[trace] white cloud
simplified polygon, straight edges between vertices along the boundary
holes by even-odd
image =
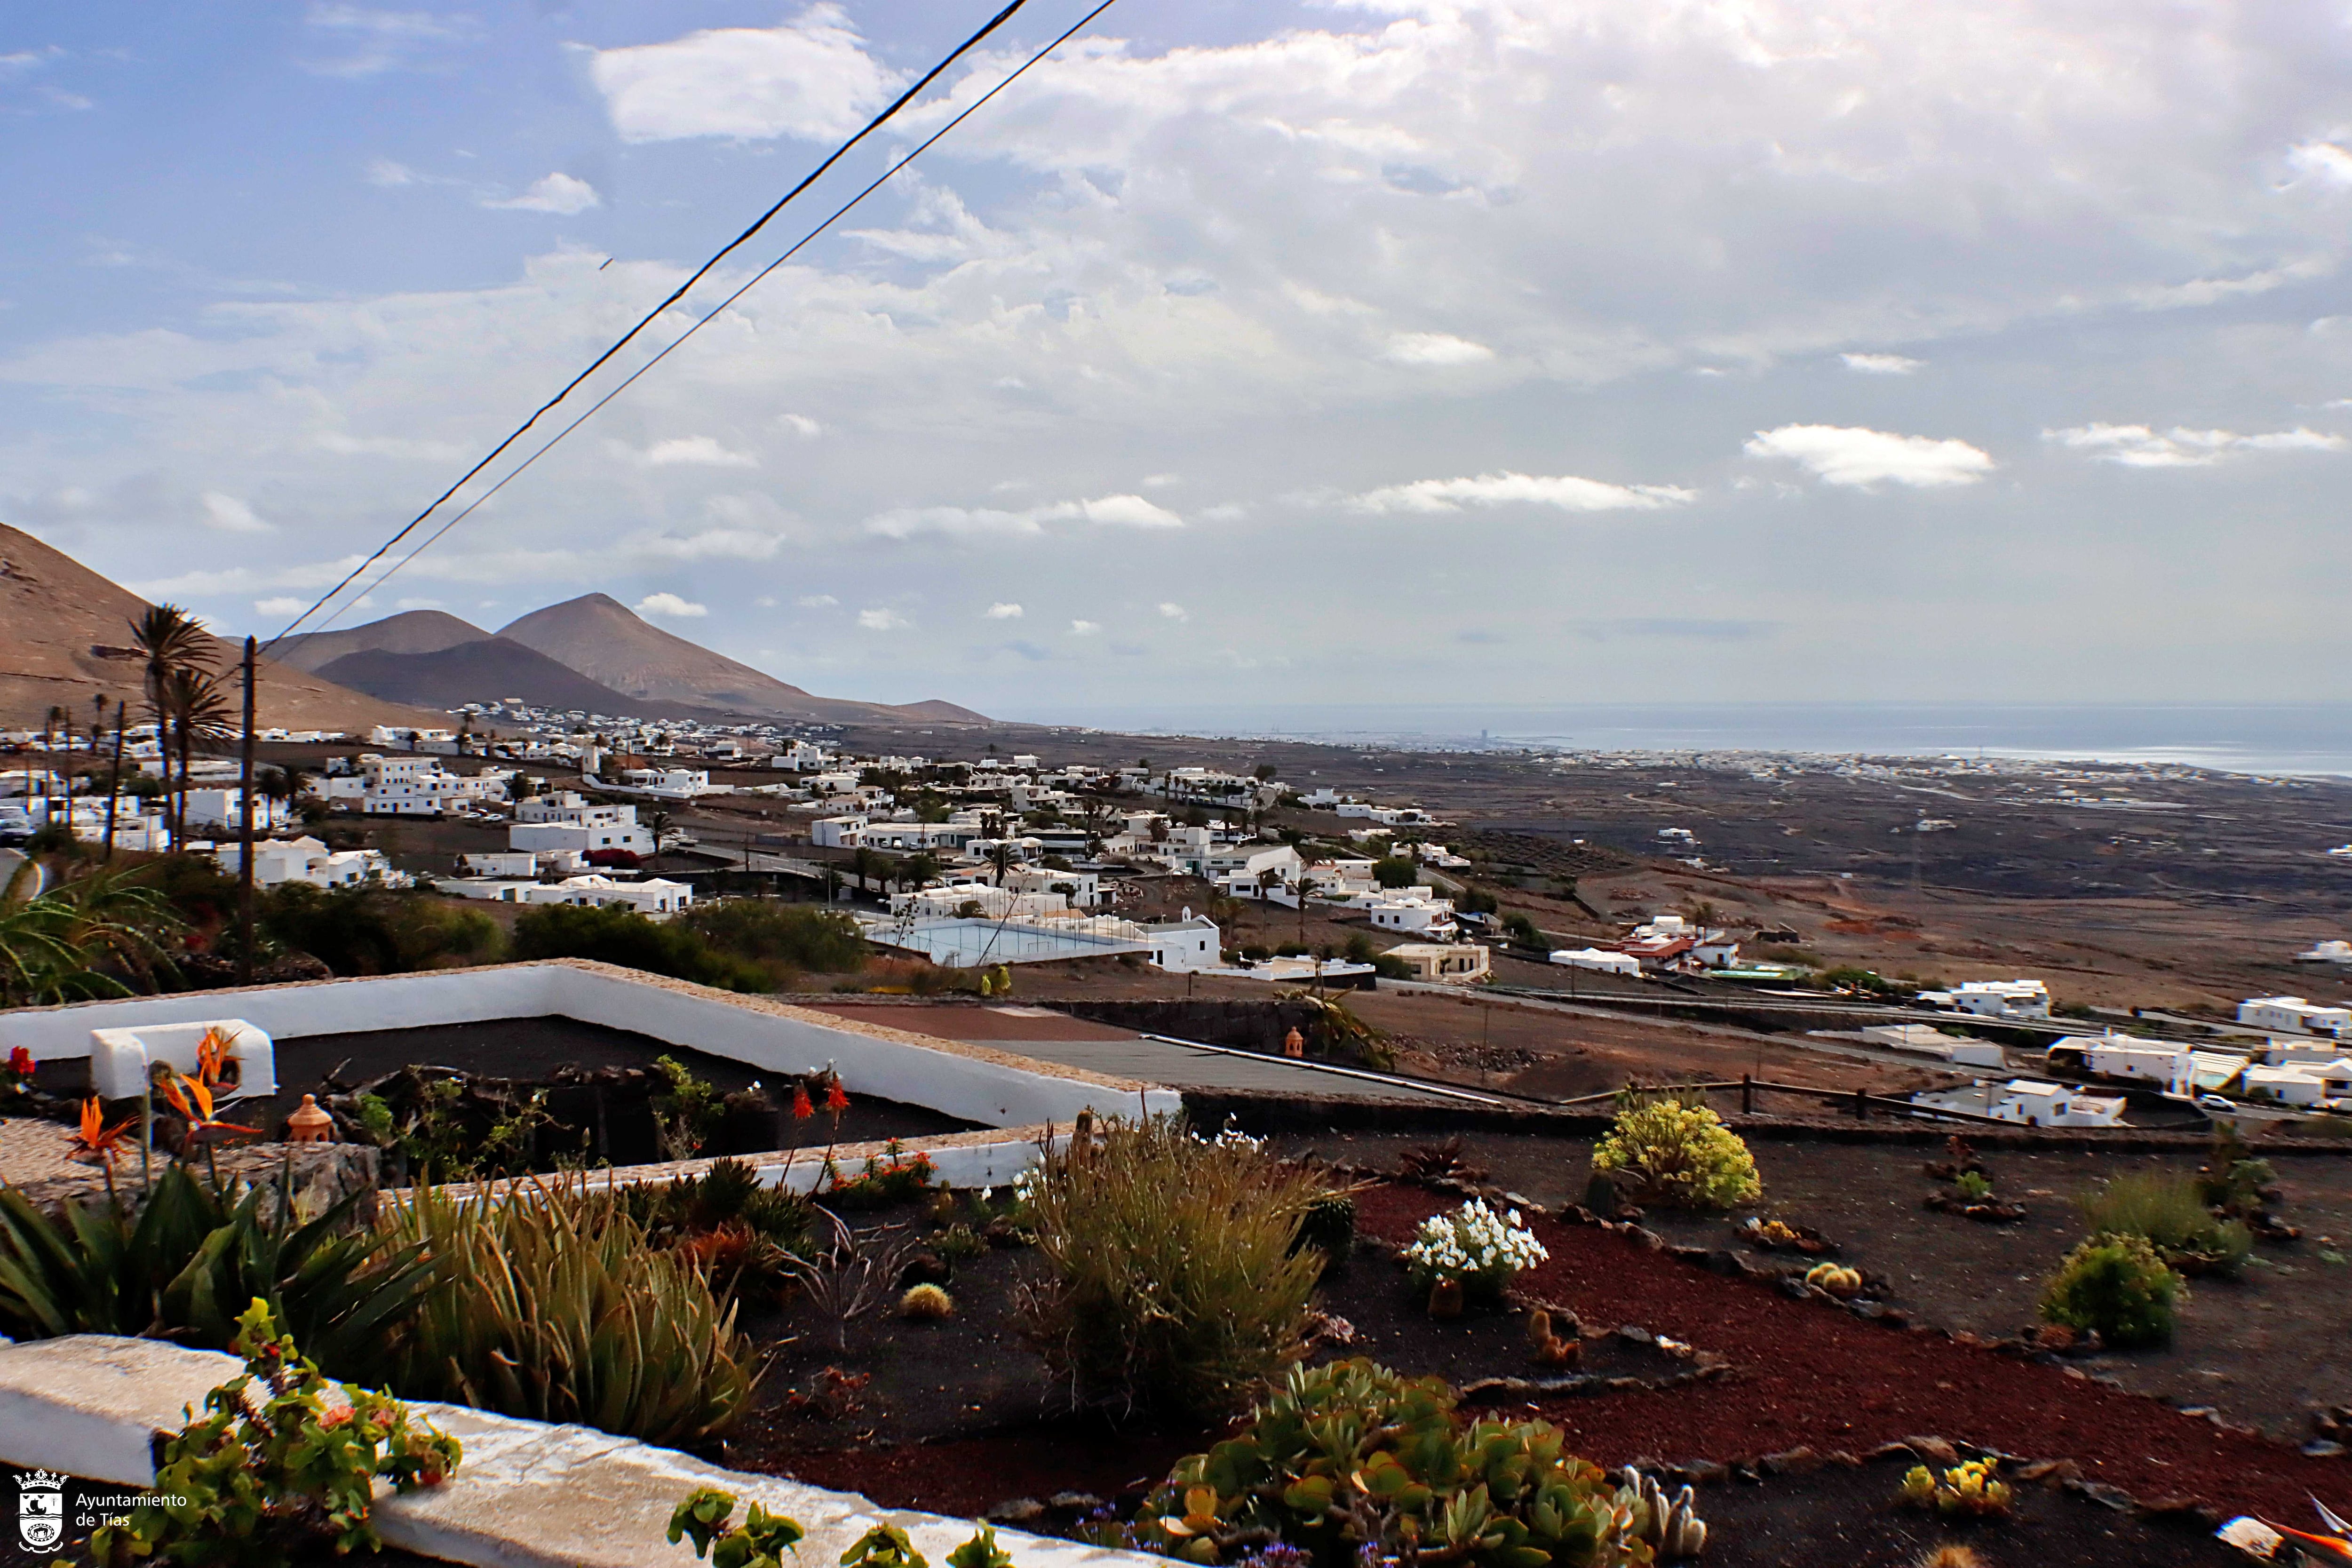
[[[522,195],[508,199],[483,199],[479,205],[488,208],[528,211],[571,216],[602,205],[600,195],[588,182],[561,172],[553,172],[534,182]]]
[[[1070,622],[1069,631],[1072,636],[1094,636],[1102,629],[1099,622],[1086,619],[1075,619]]]
[[[877,632],[886,632],[906,628],[910,624],[895,611],[886,608],[867,608],[857,613],[856,621],[861,629]]]
[[[778,416],[777,424],[804,439],[814,438],[823,433],[823,426],[816,419],[796,413],[786,413]]]
[[[634,607],[637,614],[685,618],[707,617],[709,611],[706,605],[689,601],[673,593],[658,592],[641,599]]]
[[[1791,425],[1757,433],[1743,447],[1749,457],[1791,459],[1831,485],[1868,488],[1884,482],[1926,488],[1968,485],[1980,480],[1997,466],[1988,454],[1964,441],[1892,434],[1865,428],[1811,425]]]
[[[219,491],[207,491],[201,498],[206,523],[212,528],[231,532],[260,532],[272,531],[272,526],[258,516],[245,500]]]
[[[2352,153],[2331,142],[2316,141],[2297,145],[2289,151],[2286,161],[2299,177],[2307,177],[2339,187],[2352,186]]]
[[[837,607],[840,601],[834,595],[827,594],[815,594],[799,596],[795,601],[796,605],[803,608],[824,608]]]
[[[1850,369],[1862,374],[1891,375],[1906,375],[1921,367],[1924,362],[1897,354],[1872,353],[1844,353],[1840,356],[1843,363]]]
[[[369,184],[382,187],[397,187],[419,183],[420,177],[415,172],[401,163],[387,158],[379,158],[371,162],[364,174]]]
[[[604,97],[614,128],[628,142],[699,137],[831,139],[850,131],[880,106],[900,79],[868,55],[839,5],[812,5],[792,23],[771,29],[725,28],[698,31],[667,42],[595,51],[591,65],[591,78]]]
[[[697,466],[728,468],[757,468],[758,458],[748,453],[734,451],[724,447],[713,437],[698,435],[658,441],[640,454],[623,447],[618,448],[647,467]]]
[[[479,28],[472,16],[457,14],[383,10],[350,4],[313,3],[304,19],[319,38],[344,51],[331,57],[304,60],[304,68],[321,75],[357,78],[425,60],[434,52],[474,37]]]
[[[634,547],[647,555],[676,560],[728,559],[751,561],[772,559],[784,542],[782,534],[756,528],[740,527],[709,528],[686,536],[663,534],[635,541]]]
[[[1189,620],[1189,612],[1181,605],[1171,602],[1162,602],[1157,605],[1158,612],[1163,618],[1181,622]]]
[[[1120,494],[1078,503],[1087,521],[1102,525],[1146,528],[1175,528],[1182,526],[1181,517],[1133,494]]]
[[[779,600],[773,595],[763,595],[756,597],[754,603],[756,607],[770,609],[778,607]]]
[[[991,605],[984,613],[987,618],[997,620],[1020,619],[1024,614],[1024,606],[1018,603],[998,602]]]
[[[2348,445],[2343,437],[2299,426],[2292,430],[2243,436],[2223,429],[2197,430],[2178,426],[2160,434],[2146,425],[2097,424],[2043,431],[2043,437],[2067,448],[2087,452],[2097,459],[2128,467],[2151,468],[2208,467],[2231,451],[2341,451]]]
[[[299,613],[308,606],[309,601],[295,596],[278,595],[254,600],[254,608],[259,614],[269,616],[290,616]]]
[[[1157,473],[1146,477],[1142,481],[1145,488],[1164,488],[1181,483],[1181,476],[1171,473]]]
[[[1441,479],[1426,479],[1381,488],[1352,498],[1350,504],[1358,510],[1378,512],[1452,512],[1465,505],[1539,504],[1577,513],[1619,510],[1655,510],[1693,500],[1696,492],[1674,486],[1624,486],[1573,476],[1533,476],[1513,472]]]
[[[1048,522],[1084,521],[1099,526],[1162,529],[1182,527],[1182,518],[1137,495],[1118,494],[1088,500],[1058,502],[1017,511],[990,508],[936,507],[898,509],[870,517],[862,527],[867,534],[901,540],[925,534],[961,537],[998,535],[1021,536],[1043,534]]]
[[[1391,338],[1381,357],[1391,363],[1413,366],[1452,366],[1486,362],[1496,358],[1494,351],[1484,344],[1448,333],[1401,333]]]
[[[446,600],[430,597],[404,597],[395,601],[397,609],[406,611],[438,609],[445,607]]]

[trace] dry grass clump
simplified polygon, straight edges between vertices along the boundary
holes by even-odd
[[[1317,1247],[1293,1247],[1308,1208],[1328,1190],[1313,1173],[1274,1161],[1247,1139],[1202,1141],[1173,1117],[1115,1120],[1043,1163],[1028,1194],[1045,1275],[1024,1300],[1024,1324],[1058,1374],[1070,1379],[1074,1400],[1131,1409],[1147,1405],[1204,1420],[1230,1414],[1246,1405],[1253,1390],[1300,1354],[1305,1311],[1323,1264]]]

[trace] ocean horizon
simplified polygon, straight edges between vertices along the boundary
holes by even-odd
[[[1746,752],[1835,755],[1966,756],[2178,765],[2265,776],[2352,776],[2352,702],[2254,704],[1738,703],[1525,705],[1138,705],[1018,715],[1019,721],[1132,732],[1448,749],[1528,749],[1566,752]]]

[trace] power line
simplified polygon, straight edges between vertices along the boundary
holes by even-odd
[[[422,524],[459,489],[471,480],[662,313],[673,306],[727,257],[751,239],[767,223],[858,144],[916,98],[950,66],[977,46],[1021,9],[1027,0],[1012,1],[829,155],[733,240],[715,253],[691,275],[435,500],[265,645],[273,647]]]
[[[627,388],[821,235],[906,166],[1115,4],[1117,0],[1101,0],[1091,10],[889,167],[648,360],[590,405],[481,494],[461,509],[320,624],[322,631],[365,595],[374,592]],[[365,563],[325,598],[331,598],[372,563]]]

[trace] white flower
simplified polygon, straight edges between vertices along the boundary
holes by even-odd
[[[1482,1199],[1471,1199],[1454,1214],[1434,1215],[1424,1220],[1402,1254],[1408,1264],[1434,1278],[1448,1279],[1476,1276],[1500,1281],[1549,1259],[1549,1252],[1526,1226],[1517,1211],[1499,1216]]]

